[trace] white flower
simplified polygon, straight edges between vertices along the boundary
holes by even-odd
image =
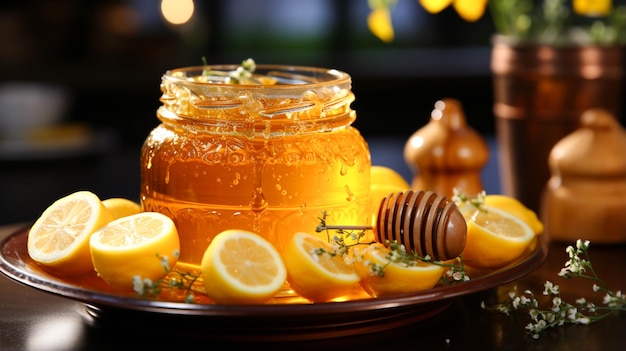
[[[590,323],[590,318],[586,317],[582,317],[577,320],[578,323],[586,325]]]
[[[573,260],[575,261],[571,261],[571,263],[569,267],[570,272],[574,274],[580,274],[586,271],[584,267],[581,263],[583,262],[579,260]]]
[[[136,294],[143,295],[144,291],[144,285],[142,280],[140,276],[139,275],[135,275],[134,277],[133,275],[133,290],[138,293]]]
[[[563,277],[564,277],[568,276],[570,272],[568,268],[561,268],[560,273],[559,271],[558,276]]]
[[[242,68],[243,68],[250,72],[254,72],[256,69],[256,64],[254,60],[255,59],[249,58],[242,62]]]
[[[556,321],[557,315],[553,313],[547,313],[545,317],[546,317],[546,321],[550,323],[554,323]]]
[[[577,314],[578,312],[576,308],[571,308],[567,310],[568,318],[569,319],[573,321],[577,319]]]
[[[244,79],[242,80],[249,79],[252,75],[252,73],[244,68],[240,66],[234,71],[229,72],[229,76],[232,78],[239,79]]]
[[[454,280],[459,281],[463,279],[464,277],[463,273],[456,271],[458,272],[454,272],[453,276]]]
[[[559,287],[558,285],[554,285],[551,281],[546,281],[544,285],[544,290],[543,294],[546,295],[550,294],[554,295],[558,295],[559,293]]]
[[[553,298],[552,302],[553,304],[552,311],[557,312],[560,308],[561,303],[562,301],[560,297],[557,296]]]
[[[590,245],[590,241],[588,240],[583,241],[580,239],[578,239],[576,243],[576,245],[577,249],[582,250],[584,250],[588,249],[589,245]]]
[[[576,252],[574,248],[575,247],[569,246],[566,249],[566,254],[567,252],[570,259],[576,257]]]
[[[537,321],[540,319],[538,318],[541,314],[535,309],[531,309],[530,311],[529,309],[529,314],[532,320]]]
[[[169,260],[168,256],[164,256],[166,255],[162,256],[161,257],[161,261],[160,263],[163,268],[165,272],[169,272],[171,269],[169,262]]]
[[[540,331],[546,328],[547,326],[547,324],[545,320],[539,320],[536,324],[537,331]]]

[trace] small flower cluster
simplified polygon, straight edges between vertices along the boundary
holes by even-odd
[[[473,206],[477,209],[482,212],[487,212],[484,208],[484,201],[486,194],[484,190],[479,193],[475,196],[471,197],[464,194],[460,191],[460,189],[455,187],[453,190],[453,195],[451,199],[458,207],[462,207],[463,205],[468,204]]]
[[[186,293],[185,302],[193,302],[194,296],[191,288],[199,276],[190,273],[186,273],[175,271],[179,275],[176,277],[167,277],[158,279],[155,281],[149,278],[143,278],[138,275],[133,276],[133,289],[139,296],[146,297],[158,297],[164,287],[180,289],[185,289]],[[165,272],[169,274],[172,270],[168,256],[158,254],[157,252],[156,256],[159,260]],[[174,257],[179,257],[179,251],[174,251],[173,253]]]
[[[569,260],[557,275],[566,279],[575,278],[584,278],[594,281],[593,292],[604,292],[603,306],[598,306],[584,298],[577,299],[573,305],[562,300],[559,287],[549,281],[545,281],[543,295],[551,297],[551,306],[547,308],[540,308],[538,300],[530,290],[525,290],[523,294],[519,295],[515,292],[510,292],[506,301],[492,308],[508,315],[514,310],[526,310],[533,321],[526,326],[526,330],[534,339],[538,339],[541,332],[547,329],[568,324],[578,324],[587,325],[598,321],[610,315],[626,310],[626,297],[619,291],[615,292],[611,291],[595,272],[588,255],[589,241],[577,240],[576,247],[568,246],[566,250],[569,256]]]
[[[253,79],[253,74],[257,68],[254,59],[250,58],[242,61],[241,65],[236,68],[235,70],[226,72],[210,70],[205,57],[201,57],[205,68],[200,77],[194,77],[203,81],[212,81],[216,80],[228,84],[260,84]]]
[[[464,265],[460,256],[459,259],[459,264],[444,264],[448,268],[445,273],[441,278],[441,282],[445,284],[450,284],[456,282],[461,282],[471,280],[469,276],[464,268]]]
[[[254,60],[250,58],[243,60],[241,66],[238,66],[236,70],[229,72],[229,76],[226,82],[229,83],[240,84],[241,82],[245,82],[249,81],[252,77],[253,72],[256,70],[256,64]]]

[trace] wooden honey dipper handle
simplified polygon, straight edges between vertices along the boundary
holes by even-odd
[[[349,225],[324,225],[322,226],[318,226],[318,229],[327,230],[373,230],[374,228],[373,226],[369,226]]]

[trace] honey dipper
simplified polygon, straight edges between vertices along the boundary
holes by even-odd
[[[461,254],[465,246],[467,230],[466,220],[457,208],[456,204],[443,196],[431,191],[411,191],[392,193],[382,200],[379,208],[375,226],[325,226],[321,229],[347,229],[374,230],[377,242],[383,243],[387,240],[391,242],[395,240],[406,247],[408,252],[413,252],[422,257],[429,255],[431,259],[436,261],[453,259]]]

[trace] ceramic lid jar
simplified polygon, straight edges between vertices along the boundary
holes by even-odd
[[[489,158],[489,149],[483,138],[472,128],[467,124],[465,115],[460,102],[455,99],[447,98],[436,102],[429,121],[426,125],[415,132],[408,140],[404,149],[404,159],[414,173],[411,187],[415,190],[429,190],[445,196],[451,198],[453,194],[454,188],[458,188],[463,194],[474,195],[484,190],[481,178],[481,171],[487,163]]]
[[[614,116],[604,109],[589,109],[581,116],[579,128],[559,141],[552,149],[548,160],[551,176],[544,190],[541,207],[541,218],[544,223],[546,232],[553,240],[562,241],[589,240],[595,243],[613,243],[626,242],[626,133]]]

